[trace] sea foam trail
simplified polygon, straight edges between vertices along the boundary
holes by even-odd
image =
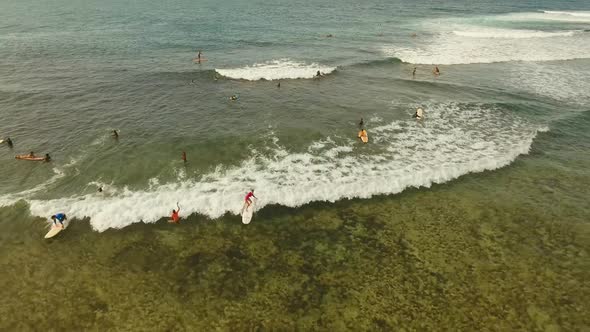
[[[214,69],[222,76],[233,79],[240,79],[254,81],[263,79],[266,80],[293,79],[310,79],[315,77],[318,71],[324,74],[331,74],[336,68],[313,63],[309,64],[294,61],[287,59],[281,59],[252,65],[239,68],[219,69]]]
[[[492,38],[515,39],[539,38],[566,37],[573,36],[577,31],[570,31],[550,32],[531,30],[505,29],[481,28],[472,28],[470,29],[453,31],[454,34],[458,36],[476,38]]]
[[[242,162],[241,166],[230,168],[221,167],[199,179],[189,179],[176,183],[159,185],[155,182],[151,189],[144,191],[121,190],[111,195],[93,194],[49,200],[29,199],[31,214],[44,217],[56,211],[62,211],[75,218],[89,217],[93,228],[101,232],[109,228],[121,228],[136,222],[153,222],[170,213],[176,202],[180,201],[183,216],[198,212],[214,219],[228,212],[238,215],[246,191],[254,187],[259,198],[258,208],[273,204],[295,207],[314,201],[334,201],[346,198],[368,198],[374,195],[398,193],[409,187],[428,187],[434,183],[443,183],[468,173],[496,169],[507,165],[520,155],[528,152],[539,128],[510,113],[478,106],[448,104],[426,107],[425,120],[420,123],[410,118],[412,110],[408,110],[408,119],[368,129],[372,147],[360,143],[352,136],[345,145],[328,138],[313,144],[304,153],[290,153],[276,140],[270,145],[274,152],[272,156],[255,156]]]

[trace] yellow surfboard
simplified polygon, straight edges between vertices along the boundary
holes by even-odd
[[[358,136],[361,140],[363,143],[367,143],[368,141],[368,135],[366,131],[367,130],[361,130],[360,132],[359,130]]]

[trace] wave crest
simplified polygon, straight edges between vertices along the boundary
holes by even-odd
[[[457,30],[452,32],[458,36],[476,38],[493,38],[516,39],[539,38],[564,37],[573,36],[576,31],[570,31],[550,32],[530,30],[502,29],[474,29],[470,30]]]
[[[160,184],[152,179],[153,186],[143,191],[118,190],[109,195],[94,193],[88,195],[48,200],[29,199],[31,214],[46,217],[49,212],[59,210],[77,218],[89,217],[93,228],[101,232],[109,228],[121,228],[136,222],[154,222],[169,214],[177,201],[181,203],[183,216],[198,212],[214,219],[228,213],[238,214],[241,209],[245,190],[256,188],[259,208],[272,204],[295,207],[314,201],[333,201],[349,198],[368,198],[374,195],[398,193],[409,187],[428,187],[435,183],[447,182],[465,174],[499,168],[509,164],[520,155],[528,152],[537,133],[546,129],[537,127],[510,113],[497,109],[475,105],[448,104],[425,107],[425,121],[420,123],[411,118],[412,109],[408,109],[408,118],[368,129],[372,146],[358,144],[353,132],[349,138],[328,138],[311,144],[306,152],[291,153],[275,139],[267,147],[273,151],[271,156],[254,155],[235,167],[220,167],[199,179],[180,179],[177,183]]]
[[[240,79],[252,81],[262,80],[297,79],[310,79],[315,77],[318,71],[324,74],[330,74],[337,68],[321,65],[315,63],[309,64],[294,61],[287,59],[280,59],[238,68],[222,69],[215,69],[217,73],[225,77],[233,79]]]

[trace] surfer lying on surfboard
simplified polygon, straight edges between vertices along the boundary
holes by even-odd
[[[57,226],[57,222],[58,220],[60,224],[63,229],[64,227],[63,221],[67,220],[67,216],[63,213],[59,213],[55,215],[52,215],[51,218],[53,220],[54,226]]]
[[[48,153],[47,155],[46,153],[44,157],[39,157],[34,154],[35,153],[31,151],[28,155],[19,155],[15,156],[15,159],[25,160],[34,161],[44,161],[48,162],[51,161],[51,158]]]
[[[363,129],[358,133],[358,137],[363,143],[367,143],[368,141],[368,135],[366,130],[364,129]]]

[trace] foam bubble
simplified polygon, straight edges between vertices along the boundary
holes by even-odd
[[[256,188],[259,208],[272,204],[294,207],[314,201],[333,201],[352,197],[368,198],[374,195],[398,193],[408,187],[428,187],[434,183],[442,183],[468,173],[495,169],[507,165],[519,155],[528,152],[538,128],[515,115],[489,108],[456,104],[425,106],[426,120],[419,122],[411,118],[368,129],[374,146],[359,143],[354,135],[337,144],[327,137],[322,143],[313,143],[305,153],[291,153],[277,141],[277,149],[270,143],[275,154],[266,157],[258,156],[245,160],[238,167],[217,167],[212,173],[174,183],[162,184],[153,183],[153,188],[143,191],[132,191],[125,188],[107,195],[97,193],[49,200],[29,199],[31,213],[42,217],[59,210],[78,218],[90,217],[91,226],[98,231],[124,227],[135,222],[152,222],[170,214],[178,200],[181,205],[181,216],[199,212],[214,219],[228,212],[238,214],[242,206],[245,193],[251,188]]]
[[[319,70],[323,74],[332,73],[336,68],[313,63],[309,64],[288,60],[290,59],[281,59],[262,63],[258,63],[251,66],[247,66],[239,68],[221,69],[215,69],[220,75],[234,79],[241,79],[253,81],[264,79],[267,80],[292,79],[307,79],[314,78]]]

